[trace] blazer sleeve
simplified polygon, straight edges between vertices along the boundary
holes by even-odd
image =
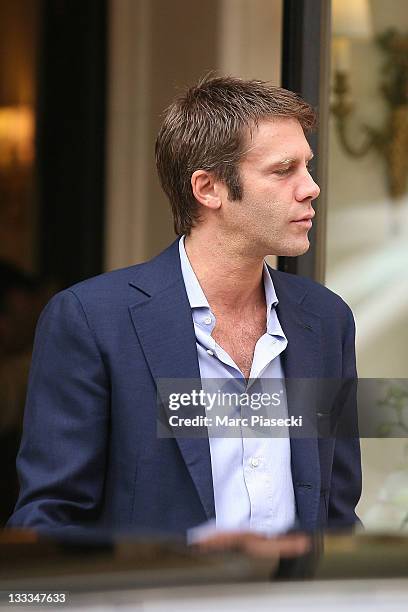
[[[17,462],[20,485],[20,494],[14,513],[9,521],[8,526],[27,526],[35,528],[58,528],[68,526],[93,524],[97,517],[103,493],[107,442],[107,430],[109,406],[107,374],[94,336],[81,303],[72,290],[66,290],[54,296],[41,315],[37,328],[26,402],[22,440]]]
[[[342,377],[344,381],[341,397],[343,416],[344,421],[340,433],[335,442],[328,511],[328,526],[335,528],[347,527],[359,522],[355,509],[360,497],[362,484],[360,444],[358,434],[358,420],[356,390],[357,379],[355,349],[355,328],[354,319],[350,308],[346,306],[347,310],[346,327],[343,337],[343,370]]]

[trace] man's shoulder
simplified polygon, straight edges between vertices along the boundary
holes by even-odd
[[[335,316],[339,314],[352,316],[350,308],[341,296],[322,284],[309,278],[276,270],[272,270],[272,277],[275,285],[283,287],[286,292],[304,308],[310,309],[321,316],[326,316],[331,315]],[[279,298],[279,293],[277,289],[278,300]]]
[[[163,251],[154,257],[141,263],[103,273],[79,282],[69,287],[64,291],[73,293],[81,302],[116,301],[127,300],[135,295],[135,287],[149,293],[150,288],[158,289],[161,284],[170,282],[178,278],[179,257],[176,241]]]
[[[66,291],[72,292],[80,298],[86,297],[90,295],[96,296],[107,291],[110,293],[118,290],[120,291],[130,283],[136,280],[141,269],[145,266],[147,262],[138,264],[105,272],[78,282],[66,289]]]

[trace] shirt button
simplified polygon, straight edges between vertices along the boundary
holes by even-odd
[[[207,325],[211,324],[212,320],[210,316],[208,316],[204,318],[204,323]]]
[[[259,459],[255,457],[252,457],[250,461],[251,466],[254,468],[258,467],[260,462],[259,463]]]
[[[208,355],[213,356],[214,354],[214,352],[212,350],[208,349],[207,351]]]

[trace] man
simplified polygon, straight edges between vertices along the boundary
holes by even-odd
[[[313,155],[304,135],[315,123],[313,110],[293,93],[262,82],[213,77],[188,90],[168,108],[155,146],[159,177],[172,206],[177,240],[167,250],[149,262],[93,278],[56,295],[42,314],[37,333],[19,463],[21,494],[10,524],[44,528],[74,525],[103,525],[115,528],[157,529],[169,532],[184,532],[215,517],[217,528],[276,533],[297,526],[304,529],[353,524],[361,483],[359,447],[356,439],[278,438],[159,438],[156,433],[156,384],[162,379],[254,379],[287,377],[346,378],[355,376],[354,325],[350,310],[339,297],[312,281],[270,270],[263,262],[266,255],[298,256],[307,251],[314,210],[311,203],[320,193],[307,168]]]

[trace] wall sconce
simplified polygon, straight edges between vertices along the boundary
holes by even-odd
[[[0,107],[0,168],[6,170],[18,165],[23,166],[30,165],[34,157],[34,113],[32,108],[25,105],[15,106]]]
[[[351,39],[368,39],[372,37],[372,28],[368,0],[332,0],[333,16],[333,28],[334,98],[331,110],[336,120],[336,128],[341,145],[347,154],[356,158],[362,157],[371,150],[377,150],[382,156],[386,164],[388,190],[393,200],[405,194],[408,172],[408,36],[399,34],[394,30],[389,30],[375,39],[386,56],[386,61],[384,65],[384,78],[381,88],[389,109],[386,124],[381,129],[363,125],[361,129],[365,134],[365,139],[359,147],[349,140],[347,132],[348,122],[353,110],[349,80],[351,65]]]
[[[5,214],[10,218],[19,219],[28,187],[28,177],[32,168],[34,157],[34,142],[35,122],[34,109],[30,106],[22,105],[0,107],[0,211],[3,223]]]

